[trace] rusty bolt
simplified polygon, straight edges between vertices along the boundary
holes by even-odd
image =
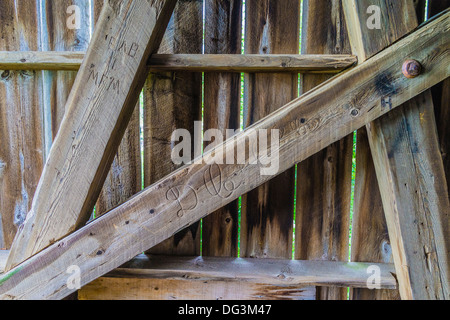
[[[420,63],[418,61],[414,60],[406,60],[403,65],[402,70],[403,73],[405,77],[410,79],[415,78],[420,75],[422,71],[422,67]]]

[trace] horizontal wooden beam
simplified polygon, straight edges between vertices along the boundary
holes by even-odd
[[[156,54],[151,57],[148,65],[150,72],[163,71],[221,72],[279,72],[322,73],[336,73],[354,65],[357,61],[356,56],[350,55],[277,55],[201,54]],[[64,70],[77,71],[82,63],[85,56],[84,52],[58,52],[54,51],[24,52],[4,52],[0,53],[0,70]]]
[[[193,55],[179,54],[181,55],[153,55],[150,61],[150,69],[153,71],[174,71],[181,70],[203,72],[239,72],[254,73],[270,72],[329,73],[337,73],[357,63],[357,56],[347,55],[268,55],[246,54],[242,55],[222,54],[215,54]]]
[[[307,261],[260,259],[242,259],[215,257],[187,257],[165,256],[152,256],[140,255],[124,265],[108,274],[104,277],[125,278],[148,278],[208,281],[240,281],[250,283],[261,283],[269,285],[283,285],[288,284],[318,286],[331,286],[346,287],[367,288],[368,279],[373,273],[372,269],[378,268],[380,272],[380,289],[395,289],[397,285],[394,275],[395,271],[394,264],[351,263],[324,261]]]
[[[78,293],[79,300],[111,300],[144,299],[154,300],[163,299],[192,299],[225,300],[262,298],[267,299],[305,299],[309,297],[308,293],[315,293],[313,286],[367,287],[369,278],[375,269],[380,272],[379,289],[395,289],[397,284],[394,275],[394,264],[349,263],[322,261],[293,261],[287,260],[192,257],[156,256],[149,257],[144,255],[140,255],[128,263],[82,288]]]
[[[78,300],[147,300],[156,301],[160,300],[164,301],[169,300],[229,300],[233,301],[252,300],[316,300],[316,287],[308,287],[287,284],[283,285],[267,285],[263,283],[251,283],[235,281],[213,280],[215,281],[202,281],[186,279],[182,280],[175,279],[143,278],[120,278],[104,277],[96,280],[85,287],[78,291]]]
[[[42,251],[9,272],[0,277],[0,299],[60,299],[75,291],[66,285],[69,276],[67,272],[71,266],[78,266],[81,271],[81,284],[85,285],[116,268],[137,255],[154,246],[274,177],[262,174],[261,170],[265,165],[249,163],[248,154],[244,165],[223,165],[189,164],[153,185],[120,206]],[[448,77],[450,73],[449,32],[450,14],[446,14],[433,21],[356,67],[332,79],[290,103],[218,147],[225,149],[225,154],[234,153],[236,145],[245,147],[249,151],[251,133],[262,129],[277,129],[280,133],[280,147],[268,148],[268,154],[278,154],[279,172],[283,172],[319,151],[378,118]],[[421,62],[425,72],[418,78],[406,79],[401,71],[404,60],[412,57]],[[260,155],[257,159],[267,161],[267,155]],[[202,160],[211,155],[208,151]]]

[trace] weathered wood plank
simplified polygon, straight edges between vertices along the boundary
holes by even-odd
[[[81,289],[79,293],[80,299],[207,299],[211,300],[240,299],[296,299],[303,297],[304,291],[310,292],[305,286],[321,286],[330,285],[337,286],[366,287],[368,278],[367,268],[376,266],[380,268],[380,287],[388,289],[396,288],[396,281],[393,275],[394,269],[394,264],[380,264],[348,263],[321,261],[296,261],[263,259],[248,259],[197,257],[189,257],[139,256],[126,264]],[[312,291],[311,299],[315,299],[315,291]]]
[[[204,80],[204,131],[215,129],[222,131],[224,141],[226,138],[226,130],[231,129],[235,130],[240,128],[240,108],[241,78],[239,74],[231,73],[205,73]],[[241,53],[242,29],[242,0],[207,0],[205,4],[205,54],[237,54]],[[203,219],[202,240],[203,256],[225,256],[237,257],[238,251],[239,207],[238,201],[234,201]],[[204,147],[211,146],[205,143]]]
[[[328,285],[339,286],[366,287],[368,278],[367,269],[375,266],[380,268],[380,287],[392,289],[396,287],[396,280],[391,274],[394,270],[394,264],[380,264],[348,263],[321,261],[290,261],[286,260],[184,257],[154,257],[140,256],[126,264],[81,289],[79,293],[80,299],[203,299],[211,300],[240,299],[305,299],[306,292],[312,292],[307,287]],[[315,299],[314,289],[308,299]]]
[[[173,146],[170,140],[175,129],[186,129],[194,136],[194,121],[201,121],[201,106],[202,78],[200,73],[180,72],[168,73],[151,73],[148,78],[144,90],[144,186],[148,187],[180,167],[172,161],[171,156]],[[202,52],[202,34],[203,30],[202,21],[203,9],[201,0],[184,0],[178,2],[161,46],[159,53],[173,54],[177,53],[198,54]],[[182,230],[173,237],[149,251],[153,254],[176,255],[200,255],[200,224],[194,224],[189,228]]]
[[[357,62],[356,56],[350,55],[300,55],[274,54],[268,55],[246,54],[242,55],[232,54],[155,54],[150,59],[148,65],[150,72],[165,71],[215,72],[289,72],[312,73],[337,73],[353,65]],[[60,52],[9,52],[1,51],[0,56],[0,68],[7,68],[11,70],[21,70],[25,68],[33,70],[78,70],[84,58],[84,53]]]
[[[321,261],[312,261],[264,259],[250,259],[218,257],[185,257],[163,256],[149,256],[141,255],[105,276],[110,277],[118,277],[137,276],[166,279],[210,281],[217,280],[237,280],[249,283],[263,283],[269,285],[280,285],[287,284],[323,286],[324,285],[360,287],[367,287],[368,276],[367,269],[373,265],[369,263],[356,263]],[[389,289],[395,288],[397,284],[393,275],[395,268],[393,264],[373,264],[380,268],[380,283],[381,287]]]
[[[45,138],[43,122],[44,107],[42,73],[33,71],[19,71],[1,70],[0,75],[0,206],[0,248],[10,248],[18,228],[24,221],[31,204],[44,164],[45,152]],[[40,50],[39,13],[36,2],[7,0],[0,3],[0,50]]]
[[[173,0],[145,2],[133,0],[120,1],[109,1],[104,7],[84,64],[78,75],[66,106],[66,114],[52,149],[36,192],[32,207],[25,222],[21,227],[12,246],[7,269],[9,269],[83,225],[89,218],[117,149],[132,113],[145,79],[145,63],[152,52],[156,52],[175,4]],[[141,28],[144,23],[147,27]]]
[[[190,164],[143,191],[124,204],[41,252],[1,277],[0,299],[29,299],[36,298],[59,299],[74,291],[66,287],[68,277],[67,268],[73,265],[79,266],[82,274],[81,284],[84,285],[103,275],[204,217],[236,199],[241,195],[268,181],[272,176],[261,175],[261,165],[239,165],[217,166]],[[450,44],[449,30],[450,14],[448,13],[426,25],[359,66],[319,86],[252,126],[251,130],[266,129],[281,129],[280,146],[269,149],[268,153],[279,151],[279,172],[283,172],[319,151],[392,110],[450,75],[449,53],[447,49]],[[423,64],[425,72],[420,79],[406,79],[403,75],[401,69],[403,55],[416,57]],[[386,93],[377,87],[377,78],[388,73],[395,89],[392,93],[392,107],[388,108],[380,102]],[[221,178],[229,186],[233,183],[232,193],[226,200],[210,194],[210,182],[217,181]],[[252,132],[248,129],[223,145],[228,152],[237,145],[249,145],[248,135]],[[205,182],[204,178],[206,170],[212,170],[212,179]],[[174,188],[179,191],[179,197],[170,197]],[[354,100],[358,96],[358,105]]]
[[[96,205],[96,217],[100,216],[126,201],[132,196],[142,190],[141,163],[140,132],[140,101],[136,106],[121,143],[113,161],[111,169],[106,179]],[[95,0],[93,3],[93,20],[95,25],[99,17],[105,0]]]
[[[430,92],[426,92],[390,114],[376,121],[368,126],[368,135],[384,207],[398,279],[400,284],[399,288],[402,299],[449,299],[448,279],[448,256],[442,224],[448,223],[449,203],[446,181],[437,139],[432,99]],[[418,25],[412,2],[399,2],[383,1],[378,4],[382,7],[383,17],[389,17],[384,32],[386,39],[366,27],[361,27],[366,16],[363,12],[372,1],[349,1],[344,5],[349,28],[354,27],[360,31],[350,35],[354,52],[358,53],[359,59],[364,59],[414,29]],[[378,80],[385,89],[393,85],[387,75]],[[411,15],[401,15],[397,12],[412,12]],[[385,94],[385,101],[391,99],[390,94]]]
[[[350,208],[352,171],[353,138],[350,134],[342,140],[330,146],[298,165],[297,181],[296,222],[296,237],[295,258],[302,260],[317,260],[348,261]],[[302,54],[338,54],[351,52],[350,45],[345,25],[341,2],[337,0],[317,1],[303,1]],[[324,288],[317,289],[317,298],[321,300],[347,300],[347,290],[342,288]],[[306,92],[330,78],[332,75],[315,75],[305,74],[302,78],[301,91]]]
[[[241,248],[241,257],[264,258],[292,258],[293,219],[294,203],[295,169],[292,168],[274,178],[270,181],[242,197]],[[283,0],[269,1],[250,0],[245,3],[246,9],[245,53],[257,54],[281,53],[290,54],[299,53],[299,25],[300,1]],[[244,129],[248,127],[281,107],[298,96],[298,74],[261,74],[246,74],[245,82],[244,111]]]
[[[315,287],[283,286],[268,286],[263,284],[243,283],[232,281],[207,281],[209,282],[158,279],[132,278],[126,279],[105,277],[97,280],[80,290],[78,297],[79,300],[157,300],[165,301],[168,300],[228,300],[232,301],[253,300],[314,300],[316,289]]]
[[[435,110],[435,116],[437,124],[438,135],[440,144],[440,149],[442,156],[444,168],[447,180],[447,190],[450,191],[450,141],[448,138],[450,134],[450,79],[447,79],[431,89],[432,93]],[[440,1],[434,0],[429,0],[428,19],[449,8],[450,6],[450,0],[444,0]],[[450,242],[450,224],[447,219],[447,222],[443,223],[445,240],[448,247]]]
[[[245,72],[250,73],[273,72],[298,72],[303,73],[307,72],[314,73],[322,73],[324,72],[337,73],[355,64],[357,61],[356,57],[351,55],[315,55],[275,54],[268,55],[258,54],[246,54],[242,55],[226,54],[206,54],[202,55],[162,55],[154,56],[150,61],[150,68],[154,70],[175,70],[184,68],[188,68],[192,71],[207,72]]]
[[[380,193],[368,139],[366,128],[361,128],[357,134],[356,169],[354,199],[354,211],[352,229],[352,238],[351,261],[359,261],[385,263],[393,263],[392,250]],[[350,300],[399,300],[400,298],[398,290],[380,290],[358,289],[352,288],[350,294]]]
[[[42,1],[43,19],[45,26],[44,44],[46,52],[41,52],[40,55],[48,55],[49,51],[56,52],[60,51],[65,52],[85,52],[90,42],[90,34],[89,25],[90,13],[89,2],[82,0],[64,0],[60,1]],[[67,100],[75,80],[77,73],[68,71],[45,72],[45,77],[46,85],[49,86],[48,92],[48,102],[50,106],[51,118],[52,136],[53,140],[57,134],[65,112],[65,108]],[[68,28],[68,16],[67,9],[73,5],[78,6],[81,21],[79,28]]]
[[[352,0],[348,1],[344,1],[345,15],[348,30],[352,30],[350,38],[353,53],[357,55],[359,62],[363,62],[398,39],[417,27],[417,21],[416,12],[412,1],[374,0],[367,0],[359,1]],[[372,16],[366,12],[370,6],[377,6],[380,10],[380,22],[381,30],[376,28],[369,29],[367,26],[367,20]],[[346,13],[351,10],[355,13],[352,16]]]
[[[3,273],[5,269],[6,264],[9,253],[9,251],[7,250],[0,250],[0,273]]]
[[[384,262],[392,262],[392,250],[390,241],[378,183],[376,175],[366,129],[362,127],[357,134],[356,170],[355,183],[354,214],[352,228],[352,240],[351,261]],[[400,296],[398,291],[359,289],[352,288],[350,294],[350,300],[399,300]],[[425,8],[425,1],[415,1],[416,11],[419,12],[421,7]],[[380,37],[382,31],[378,30],[379,33],[377,37]],[[400,7],[403,4],[395,4]],[[365,8],[361,6],[361,11]],[[368,19],[369,15],[364,16]],[[385,45],[389,42],[385,41]]]

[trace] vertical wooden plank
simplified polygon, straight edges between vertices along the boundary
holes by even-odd
[[[240,125],[240,75],[235,73],[206,73],[204,79],[204,130],[215,129],[220,130],[226,139],[226,129],[239,129]],[[237,54],[241,53],[242,27],[242,0],[206,0],[205,7],[205,54]],[[238,250],[239,204],[237,200],[203,219],[203,256],[237,256]]]
[[[447,137],[450,137],[450,79],[447,79],[431,89],[434,104],[435,116],[442,159],[447,182],[447,191],[450,192],[450,139]],[[429,0],[428,9],[428,18],[430,18],[450,7],[450,0]],[[448,218],[443,222],[445,241],[448,246],[450,246],[450,226]],[[450,248],[448,247],[446,252],[448,252]]]
[[[264,185],[242,197],[241,257],[266,258],[285,258],[290,259],[292,255],[293,217],[295,178],[295,169],[291,168]],[[300,0],[271,0],[267,1],[253,0],[246,0],[246,7],[245,54],[294,54],[299,52],[299,26]],[[293,99],[298,96],[298,74],[271,74],[246,74],[245,95],[244,126],[247,127],[271,113]]]
[[[18,227],[24,222],[40,177],[45,156],[43,126],[43,86],[41,72],[33,71],[16,71],[0,70],[0,77],[0,213],[1,217],[0,230],[0,248],[10,248]],[[0,50],[13,51],[40,50],[39,11],[36,1],[25,1],[3,0],[0,4]]]
[[[448,222],[449,201],[445,175],[437,141],[437,132],[431,93],[428,91],[367,126],[368,136],[377,175],[393,252],[400,292],[402,299],[448,299],[449,294],[448,283],[448,246],[445,242],[443,226]],[[353,51],[358,54],[360,63],[415,28],[418,24],[413,1],[376,1],[350,1],[345,3],[346,22],[353,31],[350,35]],[[377,5],[381,10],[381,22],[382,30],[370,30],[365,23],[367,9],[369,5]],[[387,100],[391,91],[388,77],[380,79],[380,89],[385,90]]]
[[[392,250],[390,241],[378,183],[371,153],[366,129],[360,129],[357,135],[356,170],[355,185],[354,212],[352,228],[352,240],[351,261],[360,262],[375,262],[393,263]],[[351,288],[350,300],[399,300],[400,298],[398,290],[379,290],[361,289]]]
[[[43,1],[43,20],[45,27],[44,35],[45,39],[45,46],[48,51],[86,51],[90,40],[90,14],[89,1],[81,0],[61,0],[59,1]],[[55,138],[64,115],[66,102],[73,85],[77,72],[65,71],[46,71],[45,76],[46,84],[49,88],[49,96],[47,100],[50,105],[51,115],[51,119],[52,137]],[[76,20],[75,14],[79,14],[80,25],[76,27],[70,24]]]
[[[298,165],[296,216],[296,237],[295,258],[301,260],[321,260],[348,261],[350,207],[352,172],[353,137],[350,135]],[[351,52],[348,36],[340,0],[322,0],[318,1],[304,1],[303,15],[302,54],[345,54]],[[347,290],[343,288],[324,288],[317,288],[317,298],[321,300],[342,300],[347,298]],[[304,94],[333,75],[320,75],[304,74],[302,78],[302,90]]]
[[[82,0],[62,0],[60,1],[42,1],[42,18],[44,26],[43,39],[45,51],[86,51],[90,40],[90,20],[91,14],[88,1]],[[65,71],[44,71],[47,110],[50,110],[51,132],[52,140],[56,137],[61,123],[64,116],[66,103],[71,90],[74,83],[77,72]],[[79,19],[80,25],[76,26],[70,25]],[[73,294],[69,299],[75,299],[77,294]]]
[[[124,202],[142,189],[141,168],[140,128],[140,102],[138,102],[118,150],[115,156],[110,170],[96,205],[96,217],[98,217]],[[92,3],[92,12],[94,25],[98,18],[103,6],[104,0],[94,0]]]
[[[173,72],[171,73],[153,73],[149,75],[144,90],[144,182],[145,186],[149,186],[179,168],[171,159],[171,137],[174,130],[179,129],[187,129],[194,137],[194,121],[201,121],[201,90],[202,78],[200,73]],[[202,35],[203,29],[202,20],[203,4],[201,0],[179,0],[160,48],[159,53],[169,54],[173,53],[198,54],[202,52]],[[200,255],[200,236],[199,223],[197,223],[149,251],[153,254],[182,255]]]

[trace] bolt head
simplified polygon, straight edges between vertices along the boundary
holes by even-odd
[[[403,65],[402,70],[403,73],[405,77],[410,79],[418,77],[421,73],[422,71],[422,67],[420,63],[418,61],[414,60],[406,60]]]

